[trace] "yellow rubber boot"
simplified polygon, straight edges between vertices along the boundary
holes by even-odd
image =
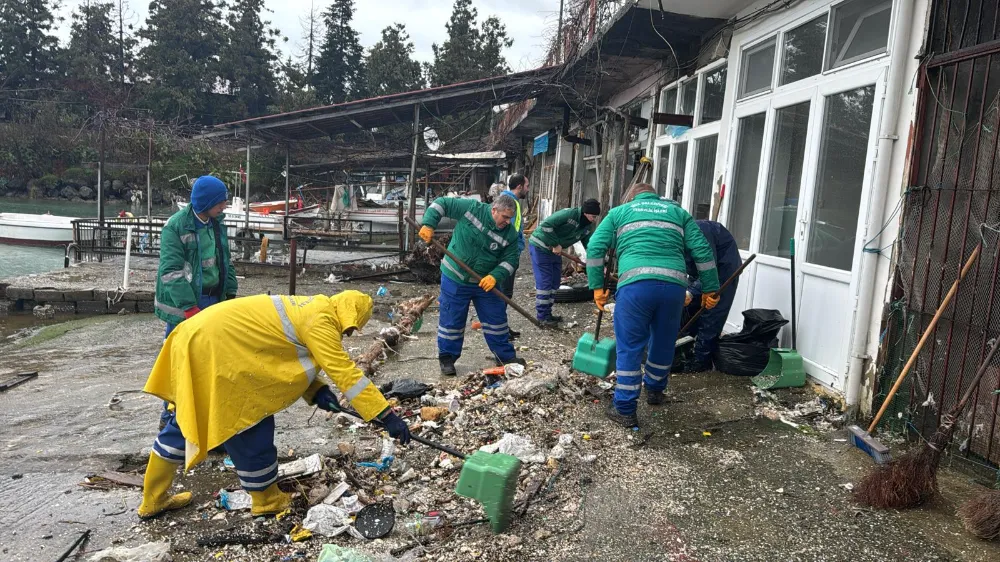
[[[291,502],[290,496],[279,489],[276,483],[272,483],[269,487],[262,491],[253,491],[249,492],[252,499],[252,505],[251,512],[252,516],[271,515],[277,514],[289,508]]]
[[[151,452],[144,478],[143,495],[143,500],[138,509],[138,514],[141,519],[150,519],[170,510],[180,509],[191,503],[192,497],[191,492],[183,492],[173,495],[168,495],[178,465],[173,464],[158,456]]]

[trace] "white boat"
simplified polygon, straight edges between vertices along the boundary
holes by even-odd
[[[17,213],[0,213],[0,242],[25,245],[61,246],[73,242],[73,227],[72,222],[77,217],[69,217],[47,214],[41,215]]]

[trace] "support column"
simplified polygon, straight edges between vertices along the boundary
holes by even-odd
[[[245,175],[245,198],[244,202],[245,208],[245,225],[246,235],[249,236],[250,192],[250,159],[252,135],[250,135],[248,130],[248,135],[246,153],[247,151]]]
[[[151,121],[150,126],[150,132],[148,142],[148,156],[146,172],[147,202],[147,219],[152,217],[152,213],[151,209],[152,205],[151,184],[151,173],[152,151],[152,130],[153,124]]]
[[[420,104],[414,104],[413,139],[413,149],[410,172],[410,186],[408,216],[411,220],[416,220],[417,189],[416,168],[419,149],[420,136],[419,132]],[[413,247],[415,232],[412,227],[407,227],[407,250]]]
[[[290,148],[286,143],[285,150],[285,165],[284,169],[285,175],[285,213],[283,217],[283,238],[287,240],[288,238],[288,221],[290,206]]]
[[[98,216],[98,223],[99,227],[103,227],[105,223],[104,212],[105,208],[104,201],[104,195],[103,183],[104,179],[105,147],[106,134],[105,125],[106,114],[102,112],[100,122],[99,147],[99,157],[97,173],[97,198],[98,206],[97,210]]]

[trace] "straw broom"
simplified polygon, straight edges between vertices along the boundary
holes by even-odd
[[[989,540],[1000,538],[1000,491],[992,490],[968,501],[959,508],[958,515],[966,530],[980,539]]]
[[[990,350],[958,404],[942,417],[940,425],[934,435],[916,452],[911,451],[896,460],[874,468],[855,488],[853,495],[856,502],[872,507],[900,509],[918,506],[932,497],[937,491],[937,474],[942,454],[952,439],[958,418],[976,390],[1000,345],[1000,336],[992,341]]]

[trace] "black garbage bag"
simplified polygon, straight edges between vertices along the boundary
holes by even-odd
[[[394,397],[400,399],[418,398],[430,391],[433,387],[424,383],[411,379],[402,379],[395,381],[391,381],[381,386],[380,390],[386,398],[390,398]]]
[[[770,349],[778,345],[777,334],[788,321],[782,317],[779,311],[766,309],[751,309],[743,312],[744,324],[741,333],[720,336],[717,349],[713,355],[713,362],[717,371],[738,376],[757,376],[766,366],[769,359]]]

